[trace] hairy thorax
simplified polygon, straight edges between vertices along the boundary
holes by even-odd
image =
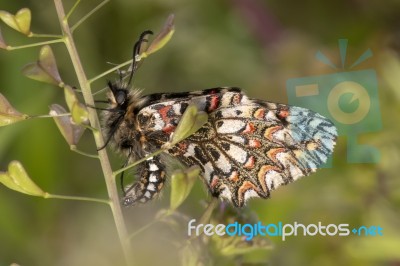
[[[111,110],[117,110],[109,112],[107,110],[103,112],[104,135],[116,151],[125,156],[131,157],[133,159],[141,158],[145,156],[146,152],[146,144],[144,140],[144,136],[140,128],[136,117],[137,109],[137,105],[135,99],[129,98],[129,100],[123,105],[121,111],[115,108],[111,105]]]

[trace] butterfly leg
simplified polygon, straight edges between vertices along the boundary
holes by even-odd
[[[122,200],[123,205],[126,206],[136,205],[138,203],[145,203],[150,200],[154,198],[161,190],[164,184],[166,175],[165,170],[165,165],[161,161],[159,156],[155,156],[150,158],[140,165],[139,172],[140,180],[127,187],[125,195]]]

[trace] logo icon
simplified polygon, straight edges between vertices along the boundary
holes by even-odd
[[[379,106],[377,74],[374,69],[356,70],[351,70],[372,56],[372,51],[369,49],[362,54],[350,67],[346,68],[347,39],[339,39],[339,49],[341,60],[341,69],[335,65],[320,51],[315,54],[316,59],[328,65],[337,72],[325,75],[289,79],[287,82],[287,92],[289,104],[308,108],[321,114],[330,119],[338,129],[339,136],[347,136],[347,162],[352,163],[378,163],[380,156],[379,150],[374,147],[367,144],[360,144],[358,140],[360,134],[379,131],[382,127],[381,116]],[[330,158],[323,167],[330,167],[332,163]]]

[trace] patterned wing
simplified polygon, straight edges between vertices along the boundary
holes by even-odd
[[[320,115],[303,108],[291,107],[285,105],[268,103],[256,106],[240,106],[220,109],[215,113],[213,122],[217,137],[212,144],[205,145],[205,154],[210,160],[212,167],[218,171],[205,171],[205,177],[214,193],[230,200],[237,206],[243,206],[247,199],[254,197],[268,198],[270,191],[294,181],[315,171],[318,166],[325,162],[328,156],[332,152],[336,136],[336,130],[332,123]],[[234,113],[239,115],[228,116]]]
[[[146,137],[146,143],[149,145],[143,149],[150,153],[160,148],[162,144],[166,143],[171,137],[183,114],[189,104],[195,104],[198,108],[200,110],[210,113],[214,112],[216,109],[224,107],[234,106],[240,103],[242,95],[240,89],[236,88],[215,88],[206,90],[182,93],[164,94],[160,93],[149,95],[147,101],[151,103],[140,110],[137,116],[139,127]],[[247,100],[248,105],[252,103]]]
[[[188,165],[199,165],[202,169],[203,177],[213,196],[229,199],[237,207],[243,206],[248,199],[254,197],[268,198],[271,190],[294,181],[315,171],[327,158],[332,153],[337,134],[334,126],[329,120],[318,114],[307,109],[249,99],[239,89],[221,89],[203,96],[197,95],[184,101],[173,100],[148,106],[144,113],[151,113],[152,123],[148,123],[149,143],[162,143],[168,141],[184,110],[190,104],[196,104],[200,109],[209,113],[209,121],[199,131],[170,149],[168,153],[179,158],[183,162]]]

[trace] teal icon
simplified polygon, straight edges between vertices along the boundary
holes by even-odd
[[[339,136],[343,136],[347,137],[347,161],[350,163],[377,163],[380,158],[380,153],[378,149],[366,143],[361,144],[358,140],[359,136],[365,133],[375,132],[381,130],[382,126],[381,115],[379,106],[378,87],[377,76],[375,70],[371,69],[352,71],[351,69],[360,64],[373,55],[370,49],[366,51],[346,70],[347,39],[339,39],[339,45],[341,63],[340,67],[334,65],[320,50],[316,54],[316,59],[329,66],[337,72],[331,74],[289,79],[286,85],[289,104],[307,108],[319,113],[328,118],[334,123],[338,130]],[[330,167],[332,163],[330,159],[323,167]]]

